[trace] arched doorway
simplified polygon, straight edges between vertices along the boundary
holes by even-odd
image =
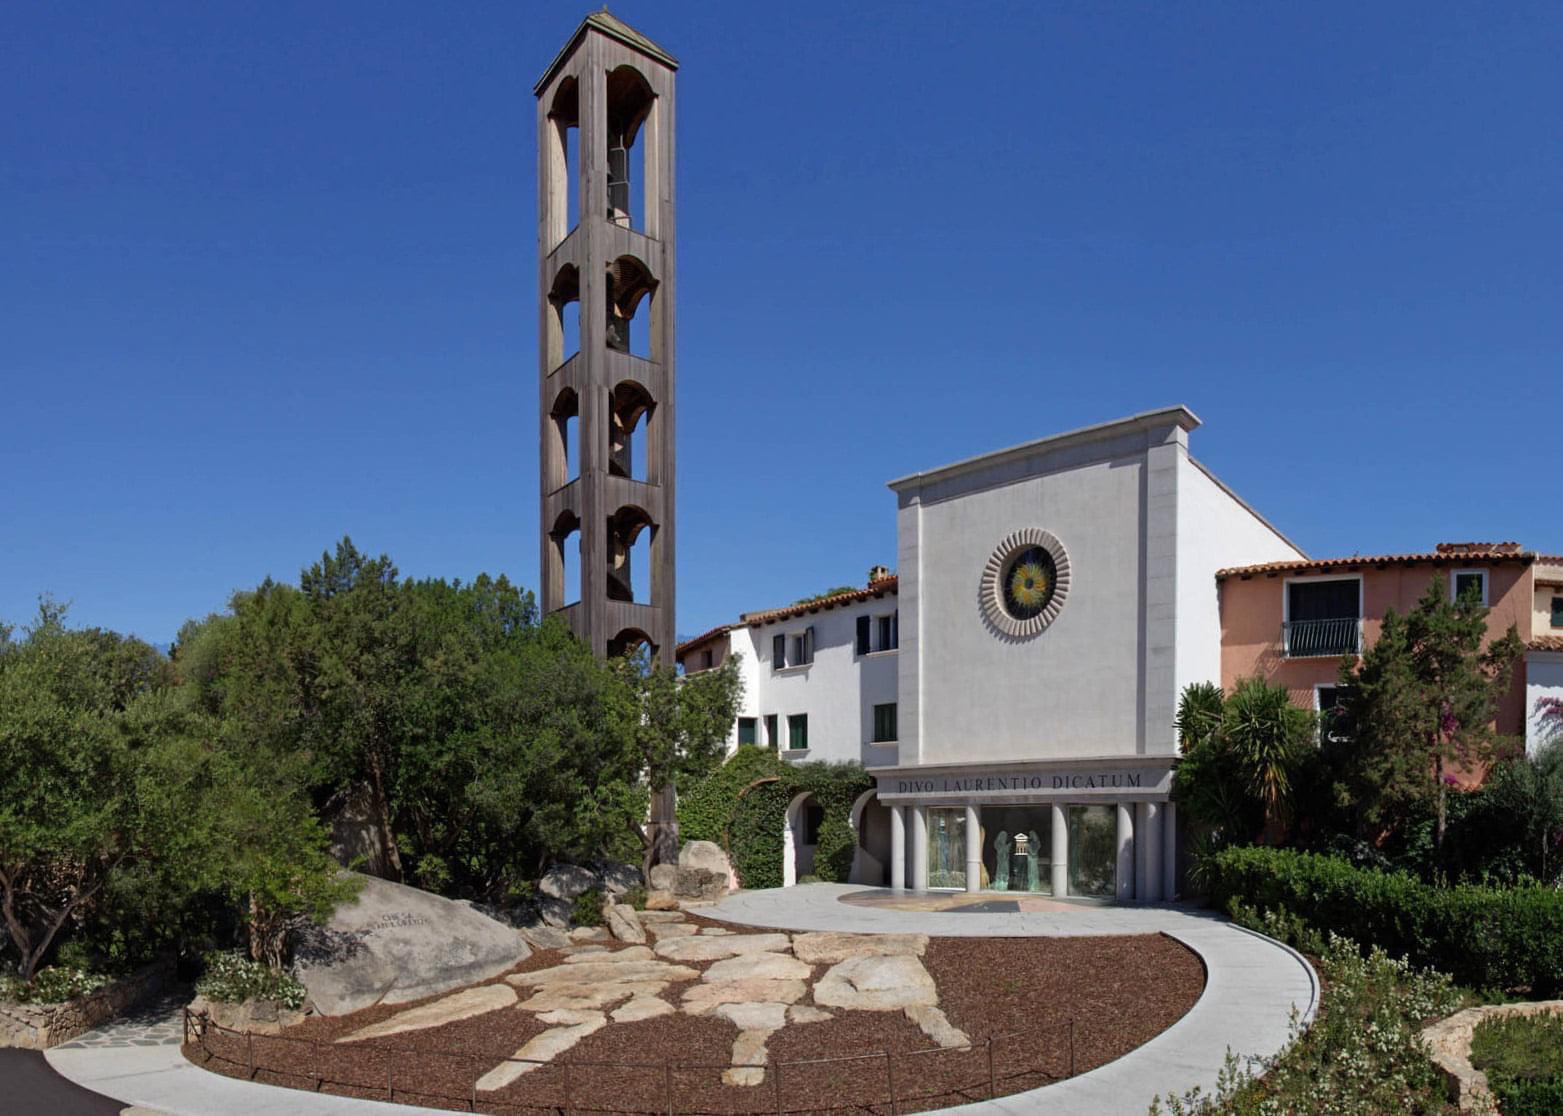
[[[851,810],[851,822],[855,837],[855,847],[852,867],[848,882],[876,887],[886,887],[890,885],[892,848],[890,810],[879,802],[875,792],[871,790],[858,797]]]
[[[824,811],[810,792],[803,792],[794,797],[787,809],[784,831],[783,884],[790,887],[803,878],[814,874],[815,858]]]

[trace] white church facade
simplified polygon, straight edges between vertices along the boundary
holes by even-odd
[[[864,588],[744,616],[678,647],[685,671],[706,669],[738,654],[746,693],[730,742],[772,746],[786,758],[863,762],[877,785],[852,811],[858,839],[853,882],[919,890],[955,889],[1157,901],[1176,892],[1177,822],[1170,796],[1177,696],[1189,682],[1221,680],[1221,627],[1215,572],[1226,568],[1305,556],[1189,454],[1189,436],[1200,420],[1176,406],[1034,441],[896,480],[898,570],[875,569]],[[787,819],[785,879],[807,875],[812,837],[806,805]]]

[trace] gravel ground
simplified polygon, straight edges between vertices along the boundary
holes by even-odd
[[[761,1087],[729,1087],[720,1083],[737,1029],[723,1019],[675,1014],[631,1024],[609,1024],[551,1064],[494,1093],[473,1094],[473,1082],[546,1027],[528,1013],[508,1008],[445,1026],[342,1046],[321,1045],[410,1006],[372,1008],[349,1016],[307,1021],[278,1038],[252,1038],[256,1081],[385,1100],[497,1113],[584,1112],[652,1113],[678,1112],[723,1114],[848,1111],[889,1114],[892,1083],[899,1113],[926,1110],[990,1095],[989,1037],[993,1038],[990,1082],[999,1095],[1036,1087],[1117,1058],[1170,1026],[1193,1005],[1204,985],[1203,967],[1193,953],[1163,935],[1099,938],[932,939],[923,961],[938,986],[941,1008],[977,1043],[972,1050],[937,1050],[921,1030],[899,1013],[839,1012],[830,1021],[784,1028],[767,1042],[773,1067]],[[202,1047],[185,1048],[191,1060],[213,1071],[248,1077],[251,1054],[244,1038],[213,1034]],[[512,972],[557,965],[560,954],[541,950]],[[673,985],[665,996],[674,1002],[683,986]],[[594,1065],[602,1062],[637,1063],[634,1067]]]

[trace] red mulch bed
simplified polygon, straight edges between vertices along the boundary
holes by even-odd
[[[204,1043],[185,1047],[189,1059],[213,1071],[238,1076],[274,1084],[351,1096],[493,1113],[589,1112],[656,1113],[676,1112],[721,1114],[857,1112],[888,1115],[893,1084],[898,1112],[915,1112],[1030,1089],[1116,1059],[1167,1028],[1193,1006],[1204,986],[1204,969],[1195,955],[1168,937],[1146,936],[1094,938],[932,939],[923,961],[938,985],[941,1009],[976,1042],[971,1050],[940,1050],[901,1013],[837,1012],[831,1021],[784,1028],[768,1040],[771,1067],[759,1088],[722,1085],[737,1029],[724,1019],[675,1014],[631,1024],[611,1023],[547,1066],[527,1074],[500,1092],[473,1094],[473,1082],[547,1027],[525,1011],[501,1010],[443,1026],[340,1047],[334,1039],[409,1007],[375,1007],[349,1016],[311,1019],[279,1036],[246,1038],[209,1031]],[[539,951],[512,972],[547,967],[562,960],[554,951]],[[677,1002],[678,984],[665,997]]]

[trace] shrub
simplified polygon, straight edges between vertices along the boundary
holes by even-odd
[[[727,847],[728,831],[740,793],[757,779],[784,774],[785,766],[774,751],[751,745],[743,745],[722,765],[679,795],[677,811],[681,841],[706,840]]]
[[[1485,1072],[1504,1116],[1538,1116],[1563,1111],[1563,1015],[1545,1014],[1541,1015],[1497,1017],[1483,1021],[1474,1029],[1471,1050],[1471,1064]]]
[[[1195,1092],[1153,1103],[1152,1113],[1190,1114],[1227,1113],[1261,1116],[1284,1113],[1329,1113],[1338,1116],[1384,1116],[1445,1111],[1446,1099],[1442,1077],[1431,1061],[1419,1032],[1426,1020],[1447,1014],[1459,1006],[1459,995],[1446,975],[1418,971],[1374,947],[1365,957],[1355,942],[1330,934],[1319,961],[1325,990],[1319,1016],[1306,1031],[1294,1016],[1292,1041],[1273,1061],[1254,1070],[1241,1066],[1230,1054],[1213,1096]],[[1298,925],[1283,912],[1263,912],[1259,927],[1271,933]]]
[[[97,991],[110,983],[107,976],[67,966],[50,966],[37,971],[30,981],[22,981],[11,975],[0,976],[0,1000],[24,1003],[60,1003]]]
[[[768,781],[748,786],[734,806],[729,831],[731,859],[745,888],[777,887],[783,884],[783,836],[788,805],[801,793],[810,793],[823,812],[813,871],[822,882],[845,882],[849,876],[857,840],[849,818],[855,800],[872,786],[872,780],[859,764],[802,763],[785,765],[783,772]]]
[[[643,886],[637,885],[626,889],[619,901],[630,906],[637,911],[645,910],[648,894],[648,890]]]
[[[1434,887],[1406,873],[1361,869],[1335,857],[1271,848],[1229,848],[1211,856],[1203,867],[1215,903],[1225,908],[1233,899],[1260,909],[1292,911],[1319,930],[1333,932],[1408,958],[1412,964],[1449,973],[1459,982],[1480,989],[1529,988],[1534,995],[1547,996],[1563,986],[1563,892],[1532,885],[1503,888],[1479,886]]]
[[[572,904],[571,920],[576,925],[586,927],[603,926],[604,920],[602,912],[603,894],[599,888],[591,888],[577,895]]]
[[[288,973],[272,969],[264,963],[252,961],[236,952],[213,952],[204,956],[205,972],[196,985],[196,993],[214,1002],[240,1003],[249,1000],[272,1001],[290,1009],[302,1008],[306,998],[306,989]]]

